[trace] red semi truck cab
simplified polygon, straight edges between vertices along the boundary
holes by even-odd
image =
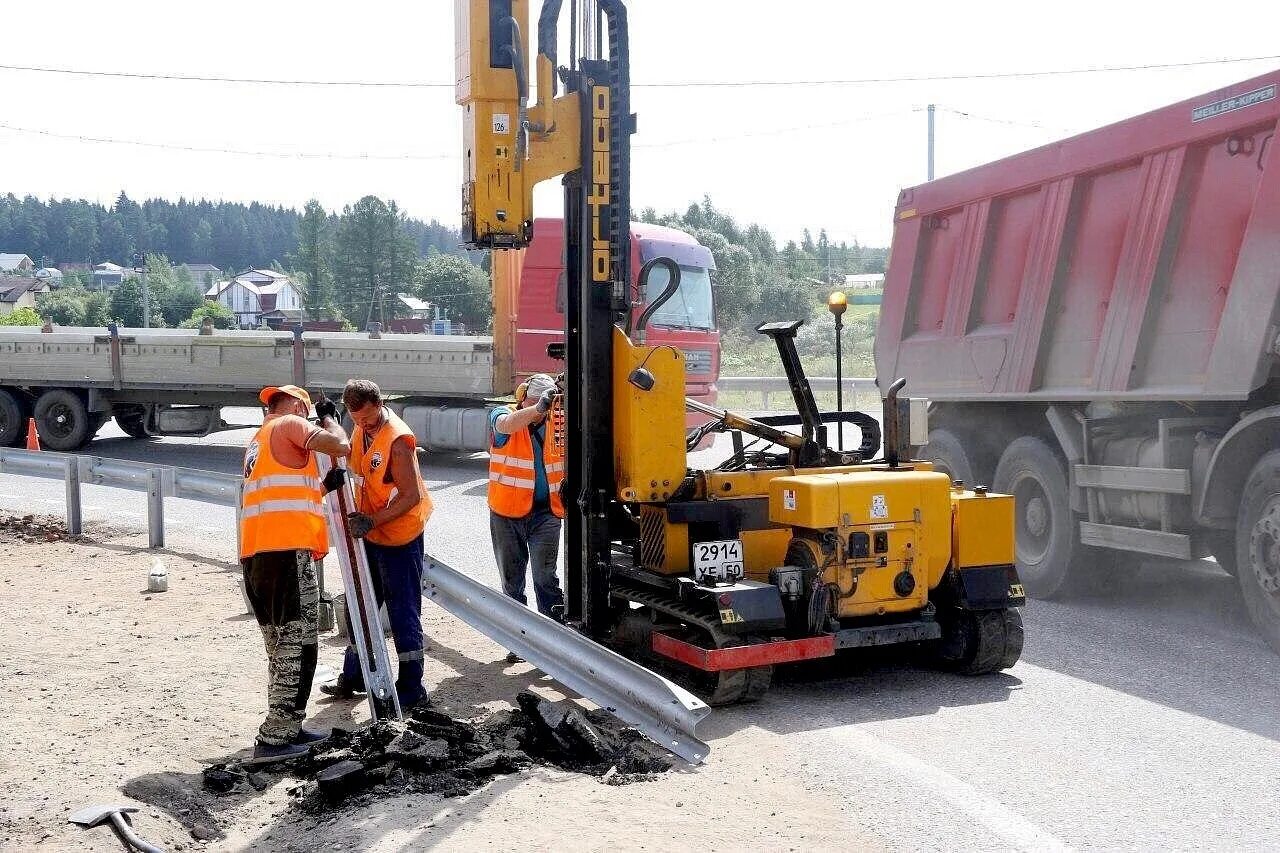
[[[648,344],[672,344],[686,355],[687,396],[709,404],[715,404],[720,363],[720,334],[717,326],[710,274],[716,267],[710,250],[682,231],[657,225],[635,222],[631,224],[631,266],[634,276],[644,263],[656,257],[670,257],[682,270],[679,291],[652,316],[648,329]],[[547,344],[564,340],[565,290],[563,224],[561,219],[535,219],[531,245],[524,252],[515,333],[515,361],[517,374],[523,377],[535,372],[559,373],[564,365],[547,356]],[[666,285],[666,272],[658,266],[651,277],[648,295],[654,299]]]

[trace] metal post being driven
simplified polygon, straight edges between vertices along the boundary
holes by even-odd
[[[148,482],[147,494],[148,498],[148,515],[149,549],[164,548],[163,476],[163,471],[158,468],[152,468],[147,472]]]
[[[352,486],[349,479],[342,488],[328,494],[324,500],[331,543],[338,555],[350,627],[350,638],[359,660],[369,703],[371,718],[375,721],[388,718],[401,719],[402,715],[380,619],[379,609],[373,589],[365,550],[349,534],[347,516],[355,504]],[[317,454],[320,476],[325,477],[335,464],[326,454]]]
[[[70,535],[81,535],[83,531],[81,495],[81,486],[78,457],[69,455],[66,459],[65,480],[67,528]]]

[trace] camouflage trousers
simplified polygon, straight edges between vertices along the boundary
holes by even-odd
[[[305,715],[317,662],[318,618],[318,586],[311,554],[307,551],[280,551],[256,554],[242,561],[246,592],[261,630],[268,659],[267,717],[259,729],[259,741],[271,745],[284,745],[292,742],[299,734]]]

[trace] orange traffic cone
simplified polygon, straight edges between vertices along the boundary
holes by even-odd
[[[26,441],[26,450],[41,451],[40,440],[36,424],[35,417],[30,417],[28,423],[28,427]]]

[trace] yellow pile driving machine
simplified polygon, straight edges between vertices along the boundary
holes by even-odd
[[[585,55],[557,68],[559,0],[545,0],[537,26],[536,104],[529,104],[528,0],[457,0],[457,102],[465,109],[464,235],[471,245],[498,251],[523,247],[531,240],[533,184],[563,175],[566,260],[565,339],[555,353],[566,360],[566,619],[585,633],[634,657],[661,662],[692,676],[713,705],[755,699],[768,688],[774,665],[832,656],[841,649],[897,644],[929,653],[938,665],[974,675],[1011,667],[1021,653],[1023,593],[1013,566],[1013,498],[955,484],[925,462],[909,462],[912,426],[921,431],[925,408],[899,396],[901,379],[885,392],[883,458],[880,424],[864,413],[819,411],[795,348],[796,322],[767,323],[758,329],[775,342],[797,406],[793,415],[751,419],[685,399],[685,358],[678,348],[645,344],[647,318],[679,289],[680,266],[668,258],[649,259],[632,285],[629,221],[630,139],[636,124],[630,109],[627,10],[621,0],[573,3],[572,44],[582,41]],[[691,470],[687,452],[714,431],[731,433],[734,453],[714,470]],[[863,435],[860,448],[846,453],[828,448],[827,426],[853,423]],[[708,417],[704,425],[685,434],[686,406]]]

